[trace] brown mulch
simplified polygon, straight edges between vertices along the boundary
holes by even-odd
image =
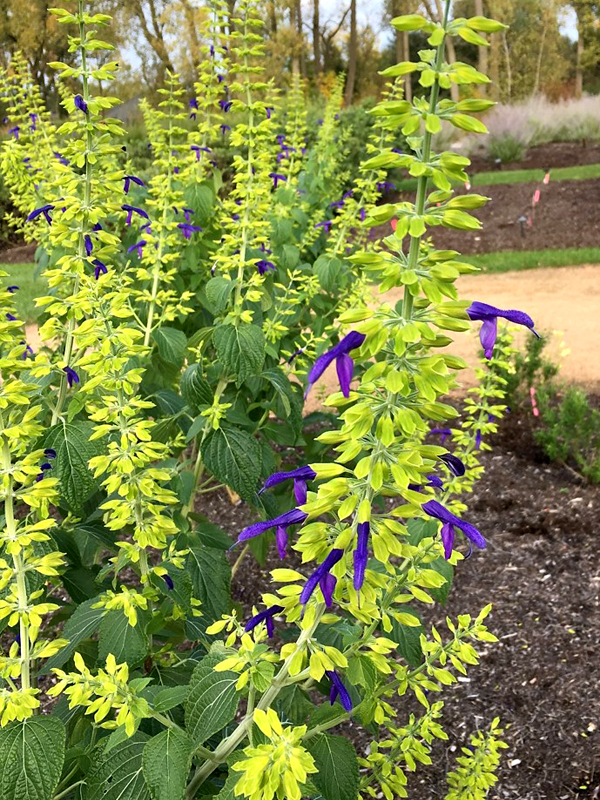
[[[17,246],[9,247],[0,251],[0,263],[9,264],[29,263],[33,262],[37,245],[35,244],[21,244]]]
[[[516,800],[569,800],[573,798],[598,798],[600,789],[600,700],[596,676],[600,657],[600,563],[597,540],[597,518],[600,507],[599,488],[583,484],[566,469],[546,462],[532,439],[527,419],[515,416],[504,421],[491,453],[485,455],[486,474],[468,500],[468,518],[484,532],[489,543],[487,551],[478,551],[457,569],[456,579],[447,607],[434,609],[434,619],[443,631],[445,614],[476,613],[490,601],[495,605],[488,625],[501,641],[485,648],[480,666],[471,668],[467,679],[444,691],[445,706],[443,723],[450,741],[435,743],[432,767],[423,767],[409,780],[410,800],[430,800],[446,796],[445,773],[454,760],[457,749],[474,729],[487,726],[496,715],[501,718],[509,748],[504,752],[498,785],[489,798]],[[247,612],[268,585],[266,570],[280,563],[272,548],[265,570],[247,556],[234,579],[234,596]],[[200,510],[234,536],[253,518],[248,506],[233,507],[222,493],[203,500]],[[409,698],[397,699],[398,725],[404,724],[410,711],[418,712],[418,706]],[[370,736],[353,724],[347,729],[360,753],[367,746]]]
[[[525,155],[521,160],[501,165],[500,170],[535,169],[547,169],[600,163],[600,144],[592,142],[587,143],[575,142],[556,142],[528,148]],[[472,165],[468,171],[473,172],[492,171],[496,166],[490,159],[478,156],[471,156]]]

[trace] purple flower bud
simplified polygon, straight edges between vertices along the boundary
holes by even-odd
[[[95,280],[99,279],[100,274],[107,274],[108,271],[106,265],[98,259],[93,259],[92,264],[95,268]]]
[[[143,209],[127,204],[121,206],[122,210],[127,211],[127,215],[126,222],[127,226],[130,226],[132,221],[132,215],[134,212],[144,218],[150,220],[148,215]]]
[[[275,265],[271,262],[265,259],[261,259],[261,260],[254,262],[260,275],[264,275],[270,270],[275,270]]]
[[[88,113],[88,106],[82,96],[78,94],[74,98],[74,103],[75,107],[81,111],[86,114]]]
[[[187,222],[185,223],[180,223],[177,227],[182,231],[184,236],[186,240],[190,240],[192,233],[196,232],[200,232],[204,229],[201,226],[194,225]]]
[[[84,245],[86,253],[88,257],[90,256],[93,250],[93,245],[92,240],[89,234],[84,235]]]
[[[273,181],[273,187],[275,191],[278,188],[279,182],[287,182],[287,177],[281,174],[272,171],[269,175]]]
[[[49,212],[53,210],[56,206],[49,204],[47,204],[39,208],[33,210],[27,217],[27,221],[31,221],[35,219],[42,214],[43,214],[48,224],[52,224],[52,219]]]
[[[330,233],[329,232],[333,223],[333,221],[331,220],[325,220],[315,224],[314,228],[318,228],[322,227],[326,233]]]
[[[354,569],[354,578],[353,585],[356,591],[360,591],[364,581],[366,567],[368,560],[368,544],[370,529],[370,524],[367,522],[357,524],[357,545],[353,555]]]
[[[249,632],[259,625],[260,623],[264,621],[267,628],[268,636],[272,637],[274,631],[273,622],[273,617],[283,612],[285,607],[274,605],[258,613],[249,619],[244,628],[245,632]]]
[[[16,285],[12,285],[7,287],[7,292],[8,290],[11,294],[13,293],[19,289],[19,286]]]
[[[333,566],[341,559],[344,554],[344,549],[333,548],[322,563],[312,574],[307,580],[300,595],[299,601],[301,605],[306,605],[316,588],[324,577],[328,575]],[[326,602],[331,599],[332,590],[328,591],[331,587],[326,585],[326,591],[328,596],[325,597]],[[323,586],[321,588],[323,592]]]
[[[174,588],[174,582],[172,578],[167,574],[163,576],[163,578],[169,590],[173,590]]]
[[[62,368],[66,375],[68,386],[72,387],[74,383],[79,385],[80,379],[78,373],[73,369],[69,366]]]
[[[440,460],[443,461],[448,468],[455,476],[459,477],[465,474],[466,469],[464,463],[458,457],[448,453],[440,456]]]
[[[131,175],[123,175],[124,185],[124,193],[128,194],[130,187],[131,183],[134,183],[139,186],[144,187],[145,185],[143,181],[139,178],[135,176]]]
[[[8,130],[9,135],[13,135],[17,141],[19,138],[20,127],[17,125]]]
[[[231,128],[230,126],[225,124],[221,124],[220,127],[223,136],[224,136],[226,132],[231,130]]]
[[[271,119],[272,112],[274,111],[274,107],[272,107],[266,106],[265,109],[267,119]]]
[[[56,458],[56,451],[52,448],[46,448],[44,451],[44,456],[47,458],[52,458],[52,459]]]
[[[246,541],[259,535],[270,529],[280,526],[287,528],[289,526],[297,524],[302,524],[306,519],[308,514],[295,508],[270,520],[255,523],[245,528],[239,535],[236,544]]]
[[[349,713],[353,710],[353,704],[349,694],[341,679],[335,670],[331,671],[326,669],[325,673],[331,681],[330,701],[332,706],[339,695],[340,702],[345,711]]]
[[[135,250],[136,252],[137,250],[138,258],[142,258],[143,251],[143,247],[147,246],[147,240],[142,239],[129,247],[127,251],[129,254]]]
[[[227,99],[223,99],[219,100],[219,105],[221,109],[224,113],[228,113],[230,110],[232,106],[232,101]]]
[[[309,392],[312,386],[321,376],[330,364],[335,360],[341,390],[344,396],[348,398],[353,372],[353,359],[347,354],[352,350],[361,346],[365,340],[366,335],[353,331],[348,334],[336,345],[331,349],[317,358],[308,376],[308,383],[305,397]]]

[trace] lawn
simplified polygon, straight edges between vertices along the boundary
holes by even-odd
[[[36,265],[31,263],[22,263],[20,264],[0,264],[0,272],[7,273],[5,277],[0,278],[3,286],[15,285],[19,287],[14,296],[18,315],[25,323],[33,323],[37,321],[43,311],[35,305],[35,298],[48,293],[47,281],[36,274]]]

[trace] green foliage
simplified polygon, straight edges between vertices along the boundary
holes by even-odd
[[[498,161],[504,164],[516,162],[522,160],[526,153],[526,147],[519,139],[508,134],[502,136],[490,137],[488,141],[488,152],[491,160]]]
[[[13,800],[18,797],[24,800],[51,800],[61,775],[65,754],[65,727],[59,719],[42,716],[16,721],[0,730],[0,799],[5,800]]]
[[[499,726],[500,719],[496,717],[491,724],[489,730],[476,732],[470,736],[470,746],[462,748],[462,755],[457,757],[455,770],[449,773],[447,777],[449,790],[446,796],[446,800],[485,800],[493,786],[497,783],[497,771],[501,755],[500,751],[508,746],[501,738],[504,732]]]

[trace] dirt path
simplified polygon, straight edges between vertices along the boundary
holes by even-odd
[[[548,268],[499,274],[481,274],[462,277],[457,284],[461,297],[488,303],[504,309],[516,308],[527,312],[534,319],[538,332],[554,333],[548,353],[562,362],[561,375],[565,380],[593,389],[600,387],[600,265],[583,265],[578,267]],[[466,386],[473,385],[475,378],[472,367],[478,363],[479,339],[473,332],[454,334],[452,352],[463,357],[471,367],[461,374],[461,383]],[[337,386],[335,368],[331,367],[321,384],[331,393]],[[401,297],[401,290],[393,290],[385,294],[385,300],[393,304]],[[319,393],[320,383],[308,405],[310,410],[319,404],[314,402]],[[571,351],[563,358],[559,355],[565,346]]]

